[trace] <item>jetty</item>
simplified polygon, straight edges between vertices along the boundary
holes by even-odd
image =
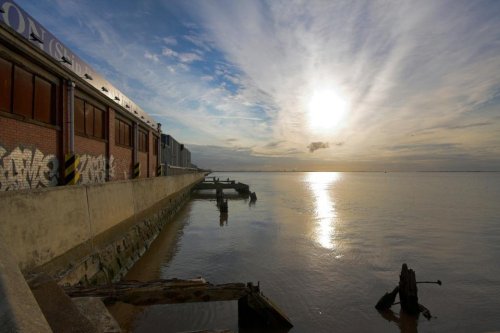
[[[174,304],[196,302],[229,301],[238,301],[238,321],[240,327],[264,327],[287,331],[294,326],[283,311],[261,292],[259,284],[247,283],[232,283],[216,285],[210,283],[201,278],[187,280],[175,279],[163,279],[146,282],[134,281],[121,281],[110,284],[98,286],[86,286],[78,285],[63,287],[66,293],[70,298],[93,297],[99,297],[106,305],[121,302],[136,305]]]
[[[232,189],[242,195],[250,195],[250,189],[249,185],[239,182],[234,181],[236,180],[231,180],[228,178],[225,180],[221,180],[217,177],[205,177],[204,181],[197,184],[192,190],[203,190]]]

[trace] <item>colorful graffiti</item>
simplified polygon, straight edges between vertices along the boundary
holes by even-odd
[[[115,175],[115,167],[114,158],[112,155],[108,160],[104,155],[94,156],[85,154],[80,156],[80,163],[78,169],[80,176],[80,183],[85,184],[102,183],[106,182],[107,178],[106,175],[108,174],[111,180]]]
[[[58,174],[59,162],[55,155],[49,154],[45,155],[38,149],[25,148],[17,147],[9,153],[4,147],[0,146],[0,191],[6,191],[37,188],[42,187],[56,186],[58,183]]]

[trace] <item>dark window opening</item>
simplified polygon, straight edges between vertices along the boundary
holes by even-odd
[[[15,65],[7,60],[0,58],[0,110],[16,114],[24,117],[28,119],[34,119],[38,121],[54,125],[56,121],[55,116],[55,85],[51,82],[22,68]]]
[[[130,129],[131,125],[119,119],[115,119],[115,144],[117,144],[130,147],[131,145],[131,131]]]
[[[147,152],[148,150],[147,137],[147,133],[140,130],[138,132],[138,150],[142,152]]]
[[[35,77],[35,87],[34,114],[34,118],[39,121],[46,123],[53,123],[52,114],[51,110],[53,103],[52,99],[53,93],[52,94],[53,87],[51,83],[39,77]]]
[[[33,118],[33,75],[25,70],[15,66],[14,75],[14,89],[13,112],[26,117],[27,118]]]
[[[105,112],[90,103],[79,98],[75,98],[75,131],[80,134],[102,139],[104,138],[104,125],[105,121],[104,118]]]
[[[4,59],[0,58],[0,110],[3,111],[10,112],[11,108],[12,70],[12,64]]]
[[[153,144],[154,145],[153,148],[153,155],[156,156],[158,155],[158,138],[156,137],[154,137]]]

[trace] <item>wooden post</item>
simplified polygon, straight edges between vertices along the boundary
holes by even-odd
[[[414,270],[408,268],[406,264],[403,264],[400,276],[399,287],[399,293],[401,308],[408,314],[414,315],[418,315],[420,311],[418,301],[417,287],[416,282],[416,278]]]

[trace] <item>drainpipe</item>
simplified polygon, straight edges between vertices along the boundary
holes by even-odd
[[[78,171],[79,163],[79,159],[75,152],[74,135],[75,137],[74,114],[74,97],[75,83],[69,79],[67,82],[67,99],[68,103],[67,108],[67,121],[68,143],[67,151],[66,151],[64,163],[64,185],[76,185],[79,181],[80,176]]]
[[[74,137],[75,133],[74,118],[74,92],[75,84],[72,80],[67,82],[68,94],[68,124],[69,142],[68,149],[67,153],[72,154],[73,154],[75,150],[74,147]]]
[[[162,161],[161,154],[162,154],[161,147],[161,123],[157,123],[157,127],[159,138],[158,136],[157,144],[157,148],[156,146],[157,152],[157,165],[160,169],[161,173],[160,172],[160,176],[163,175]]]

